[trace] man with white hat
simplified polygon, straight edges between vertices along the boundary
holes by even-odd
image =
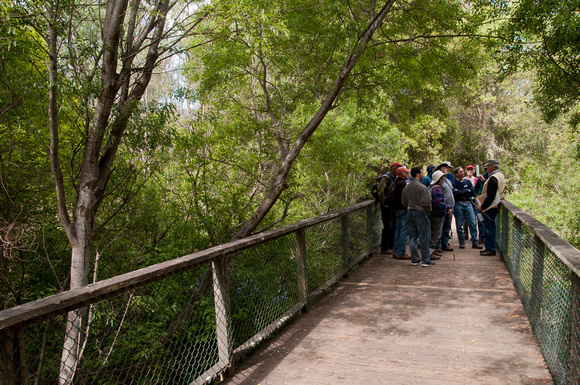
[[[441,186],[445,197],[445,202],[450,206],[452,211],[453,211],[455,205],[455,201],[453,193],[453,187],[452,183],[454,179],[450,172],[452,166],[450,161],[445,161],[436,167],[435,171],[439,170],[443,172],[446,176]],[[453,248],[449,245],[452,223],[452,215],[445,215],[442,227],[442,231],[440,240],[439,244],[442,251],[453,251]]]
[[[484,221],[485,237],[484,242],[485,246],[485,250],[481,251],[479,255],[495,256],[497,251],[495,219],[499,211],[499,204],[505,195],[505,176],[499,170],[499,161],[494,159],[489,159],[485,165],[489,175],[483,187],[482,195],[480,197],[484,198],[483,202],[477,209],[483,213]]]
[[[443,192],[442,185],[445,181],[446,176],[442,171],[438,170],[433,173],[431,185],[431,196],[432,210],[429,218],[431,226],[431,236],[429,242],[429,247],[431,254],[431,259],[439,259],[440,256],[434,252],[441,237],[443,223],[446,215],[450,215],[452,212],[451,206],[445,202],[445,196]]]

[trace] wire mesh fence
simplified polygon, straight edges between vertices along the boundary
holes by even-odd
[[[579,370],[580,366],[580,352],[578,348],[580,333],[580,302],[579,298],[580,288],[579,270],[580,264],[580,252],[567,243],[545,226],[509,202],[505,201],[500,207],[498,233],[498,245],[530,321],[536,338],[552,376],[556,384],[580,384]]]
[[[379,207],[370,201],[364,203],[212,249],[108,280],[86,288],[61,294],[15,308],[0,312],[0,385],[17,384],[200,384],[209,383],[234,366],[235,362],[251,351],[293,317],[326,288],[338,280],[378,245],[381,227]]]

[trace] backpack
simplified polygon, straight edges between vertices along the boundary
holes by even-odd
[[[396,202],[395,199],[395,192],[396,188],[395,188],[398,183],[405,183],[406,185],[406,181],[402,181],[396,182],[391,182],[389,186],[386,189],[384,195],[384,205],[388,207],[390,206],[394,206]]]
[[[377,178],[376,184],[379,186],[377,187],[378,193],[378,200],[383,206],[388,207],[388,197],[391,189],[394,184],[392,180],[386,174]]]
[[[386,175],[386,174],[379,176],[374,183],[371,188],[371,193],[374,199],[375,199],[375,203],[381,202],[380,201],[380,196],[379,192],[380,182]]]

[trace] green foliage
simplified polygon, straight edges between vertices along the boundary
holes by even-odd
[[[7,17],[15,5],[3,3],[0,13],[0,185],[0,300],[2,309],[50,295],[58,291],[64,278],[62,274],[66,264],[60,263],[67,248],[64,237],[54,215],[56,211],[54,190],[46,148],[47,122],[45,111],[47,95],[43,45],[37,33],[20,19]]]
[[[580,53],[580,17],[577,11],[580,5],[577,0],[564,2],[552,0],[539,2],[530,0],[525,0],[512,4],[508,11],[509,18],[507,22],[500,27],[499,32],[509,42],[501,55],[505,64],[505,70],[512,74],[521,66],[528,68],[535,68],[537,72],[537,81],[535,99],[547,121],[552,122],[561,114],[566,112],[578,104],[580,97],[580,92],[577,86],[580,79],[578,69],[578,62],[577,58]]]
[[[580,187],[580,168],[575,157],[575,142],[570,138],[574,136],[566,128],[565,118],[556,121],[547,131],[548,137],[544,151],[533,154],[523,164],[517,177],[518,182],[514,187],[514,191],[509,195],[508,199],[521,208],[529,211],[532,215],[555,231],[561,236],[576,247],[580,247],[580,209],[577,204]]]

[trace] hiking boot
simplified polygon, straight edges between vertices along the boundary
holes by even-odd
[[[444,251],[448,251],[449,252],[453,251],[453,248],[449,246],[444,246],[446,247],[442,247],[443,252]]]
[[[477,243],[478,244],[474,244],[473,243],[472,248],[477,249],[483,249],[483,246],[481,244]]]
[[[441,255],[437,254],[434,252],[433,252],[430,257],[431,260],[437,260],[441,258]]]
[[[479,254],[482,256],[496,256],[497,254],[496,252],[490,251],[486,251]]]
[[[407,260],[411,259],[411,256],[406,254],[402,255],[395,255],[394,253],[394,258],[400,260]]]
[[[428,262],[426,263],[421,263],[421,266],[424,267],[432,267],[436,265],[434,262]]]
[[[440,254],[441,255],[442,255],[442,251],[444,251],[440,248],[437,248],[435,251],[435,252]]]

